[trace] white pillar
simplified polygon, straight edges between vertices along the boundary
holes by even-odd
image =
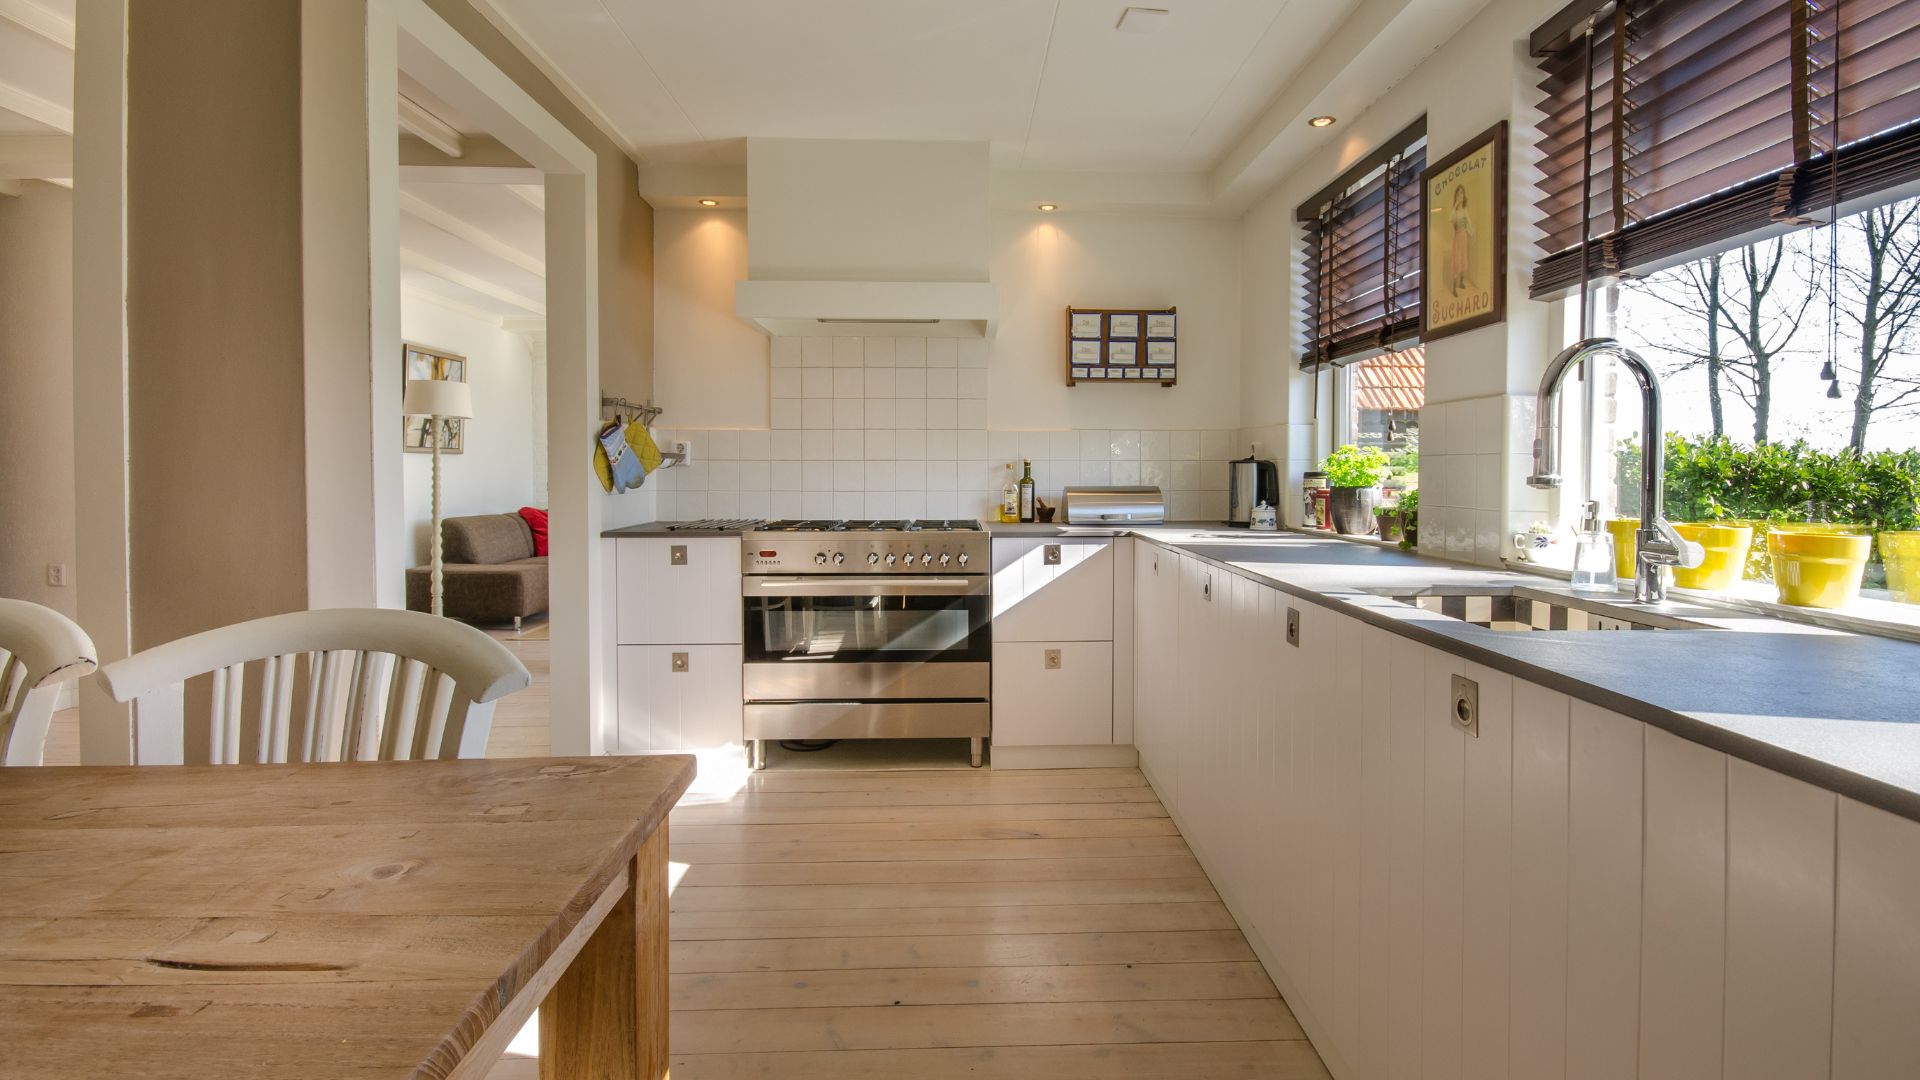
[[[612,675],[604,651],[604,577],[601,564],[602,493],[587,460],[589,429],[599,412],[598,269],[595,174],[588,172],[546,174],[547,379],[548,488],[550,508],[549,565],[551,620],[551,750],[556,755],[580,755],[605,752],[600,684]]]

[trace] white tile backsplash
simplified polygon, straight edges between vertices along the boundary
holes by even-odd
[[[710,516],[795,517],[991,517],[996,513],[1008,463],[1030,458],[1040,495],[1057,504],[1062,487],[1078,483],[1150,484],[1167,491],[1173,517],[1206,520],[1225,516],[1226,458],[1241,434],[1228,428],[1200,430],[1128,429],[988,430],[988,343],[980,339],[810,337],[773,339],[771,430],[657,431],[659,438],[691,437],[698,449],[697,464],[656,473],[662,519],[689,519]],[[1469,511],[1460,522],[1467,544],[1477,541],[1480,523]],[[1481,462],[1464,457],[1465,485],[1473,495]]]

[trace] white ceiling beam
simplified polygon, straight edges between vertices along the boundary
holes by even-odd
[[[404,189],[399,194],[399,207],[405,213],[501,260],[537,276],[545,277],[545,263],[478,226]]]
[[[402,266],[437,277],[480,294],[518,308],[527,313],[544,317],[546,313],[544,300],[536,300],[478,276],[440,262],[430,257],[403,247],[401,251]]]
[[[46,99],[8,83],[0,82],[0,111],[13,113],[61,132],[69,133],[73,131],[73,108]]]
[[[525,167],[411,165],[403,163],[400,167],[400,179],[404,182],[411,181],[441,183],[505,184],[509,185],[542,184],[544,179],[540,170]]]
[[[415,285],[402,283],[401,290],[403,298],[431,304],[504,329],[508,316]]]
[[[1205,173],[1101,173],[1068,171],[992,170],[989,182],[990,203],[995,211],[1037,211],[1040,204],[1054,204],[1062,214],[1089,213],[1136,213],[1181,217],[1232,217],[1214,203]]]
[[[1237,217],[1293,170],[1326,147],[1337,145],[1343,129],[1409,74],[1441,42],[1448,40],[1485,5],[1485,0],[1363,0],[1278,94],[1213,168],[1210,179],[1211,195],[1225,213]],[[1336,116],[1342,124],[1326,129],[1311,129],[1305,121],[1322,114]],[[1372,147],[1359,147],[1350,157],[1357,158]]]
[[[72,137],[67,135],[30,136],[26,135],[0,135],[0,179],[19,180],[33,179],[50,180],[70,180],[73,172]]]
[[[517,183],[506,185],[507,191],[531,207],[544,213],[546,203],[544,183],[521,184]]]
[[[747,194],[747,178],[745,165],[720,166],[665,163],[650,163],[639,168],[637,186],[641,195],[652,205],[695,206],[700,198],[713,198],[730,207],[743,204]]]
[[[403,93],[398,95],[398,123],[402,130],[415,136],[453,158],[461,158],[464,152],[464,138],[458,130],[417,102]]]
[[[75,32],[74,23],[62,15],[25,0],[0,0],[0,20],[16,25],[70,51],[75,48]]]
[[[541,73],[604,134],[622,148],[636,164],[645,164],[646,158],[638,146],[627,139],[620,127],[613,123],[608,114],[580,85],[566,75],[564,66],[555,62],[495,0],[470,0],[474,8],[506,38],[521,53],[528,58]]]

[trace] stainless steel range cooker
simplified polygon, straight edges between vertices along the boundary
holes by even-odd
[[[969,520],[777,521],[743,533],[743,568],[745,734],[755,769],[765,765],[766,741],[887,738],[968,738],[973,766],[981,765],[983,741],[990,733],[990,551],[988,534],[977,521]]]

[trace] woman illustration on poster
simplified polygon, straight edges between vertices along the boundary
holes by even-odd
[[[1474,233],[1472,221],[1468,208],[1468,197],[1464,185],[1456,185],[1453,192],[1451,217],[1452,237],[1449,254],[1450,294],[1455,296],[1468,287],[1471,267],[1471,244]]]

